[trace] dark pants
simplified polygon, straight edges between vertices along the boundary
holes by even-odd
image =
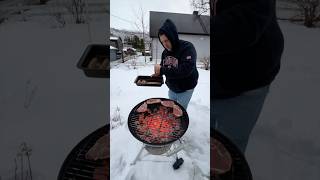
[[[214,99],[211,103],[211,112],[213,112],[211,115],[211,127],[222,133],[227,137],[244,153],[252,130],[257,122],[258,118],[263,106],[266,96],[269,91],[269,85],[264,87],[260,88],[246,92],[239,96],[227,99]]]

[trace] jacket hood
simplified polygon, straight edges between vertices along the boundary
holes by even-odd
[[[166,19],[166,20],[163,24],[161,28],[159,29],[158,36],[160,42],[159,32],[163,32],[167,37],[170,41],[172,46],[172,51],[176,50],[178,48],[179,44],[179,39],[177,30],[175,25],[170,19]],[[165,48],[162,43],[161,43],[164,48]]]

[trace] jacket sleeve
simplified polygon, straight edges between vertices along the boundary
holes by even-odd
[[[195,48],[192,46],[190,46],[184,50],[181,55],[179,61],[178,67],[173,67],[169,68],[164,66],[161,66],[160,72],[167,77],[173,79],[179,79],[184,78],[190,75],[196,68],[196,60],[197,56]]]
[[[164,52],[162,52],[160,64],[161,68],[163,66]],[[160,76],[164,75],[162,71],[161,70],[160,68]]]
[[[259,40],[261,36],[265,31],[269,24],[272,20],[275,13],[275,0],[245,0],[221,12],[216,12],[216,16],[213,17],[213,23],[211,35],[213,39],[212,43],[213,49],[213,54],[220,54],[237,51],[250,46]],[[219,0],[215,6],[219,7]]]

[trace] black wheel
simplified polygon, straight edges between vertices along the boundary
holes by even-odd
[[[180,168],[180,167],[184,162],[183,158],[177,158],[174,164],[173,165],[173,169],[175,170]]]

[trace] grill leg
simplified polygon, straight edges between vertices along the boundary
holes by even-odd
[[[173,146],[174,148],[166,153],[166,156],[169,157],[175,154],[176,154],[176,158],[178,156],[177,153],[186,147],[186,144],[185,144],[180,141],[180,144],[178,145],[174,144]]]
[[[139,159],[142,152],[145,147],[145,145],[143,145],[140,150],[133,162],[132,161],[131,165],[135,165],[136,163]]]

